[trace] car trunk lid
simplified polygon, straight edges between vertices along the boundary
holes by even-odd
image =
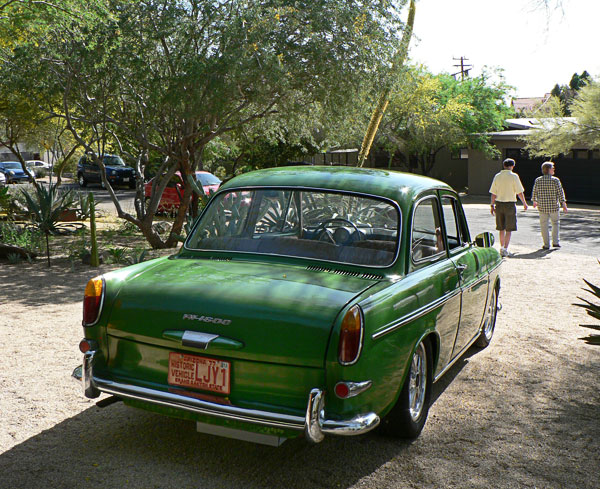
[[[208,342],[207,353],[233,358],[300,366],[322,367],[332,326],[341,309],[354,297],[376,282],[372,279],[334,274],[295,265],[245,261],[221,261],[206,259],[172,259],[128,279],[121,289],[112,307],[108,328],[109,335],[139,342],[160,345],[181,351],[197,351],[205,334],[218,337]]]

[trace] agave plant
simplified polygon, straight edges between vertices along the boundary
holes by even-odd
[[[59,221],[61,214],[72,205],[73,201],[72,191],[62,192],[57,189],[58,185],[51,185],[47,188],[42,185],[35,186],[35,194],[31,194],[24,191],[23,192],[27,209],[30,219],[34,226],[38,229],[45,235],[48,266],[50,266],[50,259],[49,236],[58,232],[57,225]]]
[[[589,315],[595,319],[600,320],[600,305],[587,300],[581,297],[577,298],[584,302],[583,304],[579,303],[573,305],[586,309],[588,315]],[[590,293],[597,298],[600,299],[600,287],[594,285],[584,279],[584,281],[589,288],[590,289],[581,289]],[[600,345],[600,334],[590,333],[587,337],[581,338],[589,344]],[[600,331],[600,325],[580,325],[583,327],[596,331]]]

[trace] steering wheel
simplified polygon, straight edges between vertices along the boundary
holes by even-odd
[[[332,233],[327,227],[335,227],[339,228],[342,227],[342,224],[347,224],[351,226],[354,230],[359,241],[361,238],[361,234],[357,226],[352,222],[344,218],[333,218],[324,221],[316,228],[315,233],[318,241],[322,241],[324,236],[326,236],[330,242],[336,245],[341,244],[345,244],[348,240],[354,233],[345,236],[343,241],[343,243],[341,239],[335,237],[335,232]],[[339,239],[340,243],[337,243]]]

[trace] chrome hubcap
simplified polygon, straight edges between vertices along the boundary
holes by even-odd
[[[484,324],[484,334],[487,340],[491,340],[493,333],[495,314],[496,316],[497,293],[495,289],[489,303],[486,313],[486,316]]]
[[[416,422],[421,414],[423,409],[425,398],[427,382],[427,366],[426,351],[423,343],[420,343],[417,348],[413,356],[409,376],[409,409],[411,418]]]

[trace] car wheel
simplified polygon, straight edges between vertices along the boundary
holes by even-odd
[[[87,186],[87,182],[82,173],[78,174],[78,182],[80,187],[85,187]]]
[[[381,423],[381,430],[385,434],[397,437],[413,439],[417,438],[421,432],[425,424],[429,410],[433,380],[432,363],[432,353],[428,341],[424,340],[418,344],[413,354],[406,379],[398,400],[393,408],[383,419]]]
[[[481,332],[475,343],[477,347],[483,348],[487,347],[490,343],[494,332],[497,313],[498,293],[498,288],[494,287],[493,291],[486,309]]]
[[[136,187],[136,183],[135,178],[134,180],[129,182],[129,188],[131,189],[135,189]]]

